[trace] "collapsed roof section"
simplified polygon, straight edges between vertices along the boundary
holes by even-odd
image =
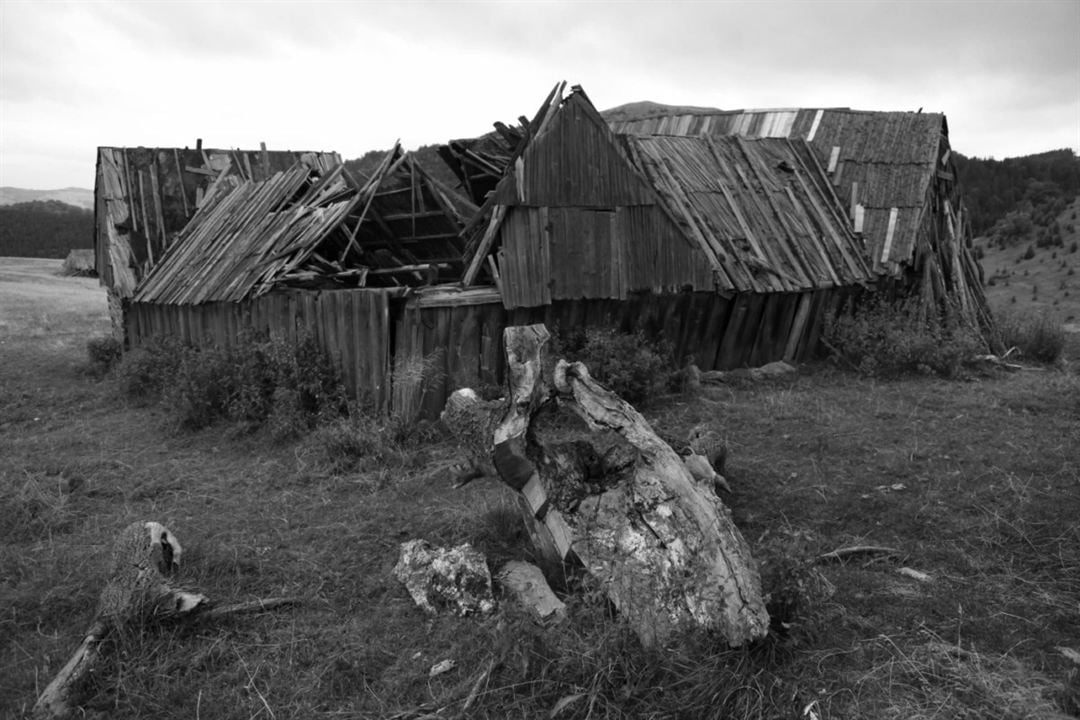
[[[508,165],[521,153],[528,138],[534,136],[556,97],[560,98],[566,82],[556,84],[532,120],[524,116],[519,117],[517,127],[512,127],[500,122],[494,122],[495,131],[477,138],[452,140],[438,148],[439,155],[458,178],[465,194],[477,205],[482,205],[495,189]]]
[[[268,151],[264,143],[260,150],[235,150],[203,149],[201,139],[194,148],[146,148],[98,147],[95,198],[96,229],[95,236],[95,260],[101,283],[120,298],[131,297],[137,285],[162,258],[185,226],[207,198],[235,179],[261,182],[303,160],[323,173],[342,162],[336,153],[314,152]]]
[[[387,154],[371,178],[361,186],[338,164],[327,171],[303,161],[262,181],[235,178],[222,184],[182,231],[172,249],[137,289],[135,301],[174,304],[193,304],[254,298],[282,285],[320,288],[424,285],[458,278],[463,271],[460,231],[463,224],[462,201],[449,199],[446,189],[429,177],[414,159],[397,146]]]

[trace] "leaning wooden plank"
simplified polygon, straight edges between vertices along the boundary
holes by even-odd
[[[487,228],[475,252],[462,280],[463,287],[468,287],[472,285],[478,273],[490,250],[507,211],[507,205],[496,204],[489,220]]]

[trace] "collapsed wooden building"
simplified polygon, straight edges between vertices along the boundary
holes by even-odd
[[[349,176],[336,156],[301,154],[290,166],[267,175],[223,174],[200,197],[199,207],[154,260],[131,269],[146,270],[134,289],[123,300],[122,330],[129,348],[163,335],[196,345],[230,346],[246,331],[297,339],[307,333],[335,359],[349,393],[384,409],[390,406],[391,300],[406,297],[411,286],[432,286],[456,280],[464,270],[460,230],[475,208],[462,198],[453,198],[408,155],[396,148],[387,154],[371,178],[360,181]]]
[[[874,162],[841,164],[842,151],[822,161],[821,149],[796,136],[766,137],[769,133],[617,133],[578,87],[564,96],[562,83],[552,90],[535,116],[480,143],[457,141],[441,152],[480,208],[435,181],[410,154],[391,151],[370,178],[352,179],[334,154],[295,154],[274,166],[266,152],[174,155],[175,176],[161,170],[172,151],[148,151],[151,168],[132,173],[130,151],[99,152],[97,256],[103,282],[123,304],[123,330],[130,347],[162,334],[189,342],[228,345],[247,330],[296,338],[309,333],[333,357],[352,396],[396,413],[437,415],[449,393],[457,387],[498,384],[504,380],[503,328],[542,321],[552,328],[612,327],[666,339],[679,362],[692,362],[707,370],[803,360],[815,352],[824,322],[847,298],[884,279],[911,278],[916,261],[927,256],[925,214],[895,201],[885,209],[887,185],[869,181]],[[933,265],[925,281],[949,286],[967,258],[960,240],[946,246],[960,261]],[[963,235],[963,211],[947,197],[939,204],[954,239]],[[933,160],[936,182],[948,181],[935,168],[949,166],[947,156]],[[849,188],[837,182],[855,176]]]
[[[958,320],[988,337],[994,325],[982,287],[982,271],[971,252],[971,227],[957,181],[944,113],[859,111],[846,108],[730,111],[662,108],[639,116],[628,115],[618,107],[606,113],[613,130],[622,134],[802,139],[816,150],[816,159],[829,178],[856,233],[864,240],[868,259],[879,278],[879,288],[914,301],[924,317],[935,313]]]

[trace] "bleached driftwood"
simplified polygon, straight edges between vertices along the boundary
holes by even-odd
[[[543,325],[507,328],[504,334],[510,395],[492,434],[491,457],[500,479],[520,492],[535,546],[550,561],[558,562],[573,554],[601,584],[610,599],[631,624],[644,644],[663,644],[679,626],[716,629],[733,647],[763,636],[769,627],[758,572],[748,547],[710,483],[697,483],[674,450],[660,439],[636,409],[592,379],[582,363],[553,362],[548,356],[549,333]],[[537,413],[552,401],[570,408],[584,420],[590,432],[567,443],[539,442],[531,426]]]
[[[94,620],[74,654],[41,693],[34,706],[34,716],[38,718],[62,718],[72,714],[76,706],[75,690],[91,671],[100,655],[102,642],[116,630],[153,619],[184,618],[194,620],[218,619],[233,614],[257,612],[296,602],[296,598],[275,598],[213,608],[205,596],[172,587],[167,577],[179,567],[182,549],[175,535],[160,523],[149,521],[133,523],[120,532],[112,548],[108,580],[100,596]]]

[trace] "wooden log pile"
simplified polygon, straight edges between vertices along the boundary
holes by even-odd
[[[547,567],[575,561],[599,581],[607,595],[645,645],[664,645],[678,630],[690,627],[717,631],[730,645],[737,646],[764,636],[769,626],[756,565],[728,510],[717,496],[712,482],[697,481],[676,452],[657,435],[637,410],[593,379],[584,364],[553,360],[548,353],[549,333],[543,325],[507,328],[504,334],[510,393],[505,403],[484,403],[468,390],[457,391],[448,403],[443,420],[459,435],[479,463],[493,468],[501,480],[520,493],[523,512],[536,549],[545,557]],[[539,414],[556,405],[570,409],[584,421],[588,430],[561,441],[541,441],[536,430]]]

